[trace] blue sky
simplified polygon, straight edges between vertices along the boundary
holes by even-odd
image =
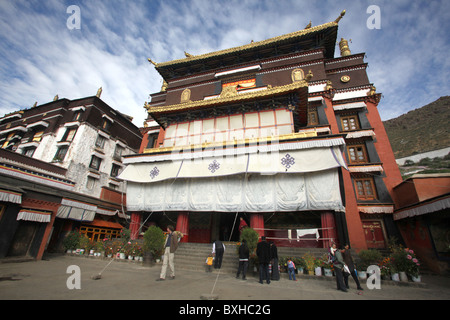
[[[334,21],[345,8],[347,12],[339,25],[338,38],[351,39],[350,48],[353,53],[366,52],[369,79],[384,96],[378,107],[382,120],[390,119],[431,102],[443,95],[449,95],[450,47],[450,1],[391,0],[387,1],[323,0],[149,0],[91,0],[87,1],[65,0],[0,0],[0,116],[13,111],[31,107],[36,100],[40,104],[50,102],[57,93],[60,98],[75,99],[95,95],[99,87],[103,87],[102,99],[112,107],[132,116],[136,125],[141,126],[146,117],[144,102],[149,100],[149,94],[160,91],[162,79],[146,58],[162,62],[184,57],[184,50],[195,55],[242,45],[302,29],[311,21],[313,26]],[[368,29],[366,23],[372,14],[366,11],[371,4],[380,7],[381,29]],[[71,4],[80,7],[80,29],[68,30],[67,21],[71,16],[66,10]]]

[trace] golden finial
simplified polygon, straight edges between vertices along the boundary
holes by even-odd
[[[332,86],[332,82],[329,80],[327,80],[326,88],[326,92],[327,91],[333,88]]]
[[[346,10],[343,10],[338,18],[333,22],[338,23],[340,23],[338,22],[342,19],[346,12]]]
[[[192,57],[194,56],[190,54],[185,51],[184,52],[184,53],[187,58]]]
[[[99,99],[102,93],[102,87],[100,87],[97,92],[96,96],[97,96]]]
[[[341,41],[339,42],[340,52],[341,50],[341,55],[342,57],[346,56],[351,55],[351,52],[348,45],[348,41],[346,39],[342,38],[341,37]]]
[[[153,59],[148,58],[148,61],[154,65],[156,68],[157,64],[157,63],[152,60]]]
[[[308,29],[311,28],[312,24],[311,20],[310,19],[309,25],[308,23],[304,29]]]
[[[167,90],[168,84],[164,79],[163,82],[161,89],[161,92],[165,92]]]
[[[372,85],[369,92],[368,91],[367,96],[371,96],[376,94],[376,87]]]
[[[311,68],[308,73],[305,77],[306,81],[309,81],[307,82],[311,81],[312,77],[313,79],[313,74]]]
[[[36,101],[33,106],[34,109],[36,107],[38,102]]]
[[[54,96],[56,97],[53,98],[53,101],[55,101],[59,100],[59,98],[58,94]]]
[[[144,108],[148,110],[149,110],[150,106],[148,102],[146,100],[144,103]]]

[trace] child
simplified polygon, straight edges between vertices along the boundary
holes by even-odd
[[[289,280],[292,280],[297,281],[295,275],[295,265],[293,261],[292,261],[290,257],[287,262],[288,272],[289,276]],[[291,276],[292,274],[292,278]]]
[[[212,252],[207,258],[205,262],[206,264],[206,272],[212,272],[212,267],[214,258]]]

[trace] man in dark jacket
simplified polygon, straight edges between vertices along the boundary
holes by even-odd
[[[244,239],[243,238],[241,246],[239,248],[239,266],[236,277],[238,279],[242,270],[242,279],[246,281],[246,274],[249,262],[249,251],[246,240]]]
[[[331,251],[335,258],[335,260],[333,264],[336,277],[337,290],[344,291],[342,292],[347,292],[347,290],[344,283],[344,277],[348,277],[348,273],[347,275],[344,270],[345,263],[342,255],[341,250],[337,249],[335,244],[333,244],[331,250]]]
[[[222,260],[225,249],[225,245],[219,240],[217,240],[213,243],[213,247],[212,252],[215,258],[214,261],[214,268],[216,269],[220,269],[222,264]]]
[[[357,286],[357,290],[363,290],[357,277],[355,270],[354,262],[350,252],[349,246],[350,245],[346,244],[342,253],[344,261],[349,268],[350,274],[354,280]],[[349,289],[348,280],[348,276],[344,278],[344,282],[347,289]]]
[[[258,281],[262,284],[264,279],[266,279],[268,285],[270,283],[269,268],[269,264],[271,259],[270,246],[268,242],[267,243],[266,238],[267,237],[263,236],[257,246],[256,253],[257,254],[260,266],[260,281]]]

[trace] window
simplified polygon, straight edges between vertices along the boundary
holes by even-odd
[[[345,131],[358,130],[359,128],[357,115],[352,115],[354,116],[349,116],[343,117],[341,118],[342,126],[342,131]]]
[[[123,153],[125,149],[122,147],[118,145],[116,145],[113,157],[116,160],[121,161],[121,158]]]
[[[373,178],[362,178],[360,179],[355,179],[355,183],[357,194],[357,198],[361,200],[372,200],[376,199],[376,195],[374,182]]]
[[[92,177],[88,176],[87,179],[87,181],[86,188],[90,190],[94,189],[96,181],[96,179]]]
[[[151,133],[153,134],[148,134],[148,139],[147,148],[154,148],[158,138],[159,133]]]
[[[112,122],[106,119],[104,119],[103,122],[102,127],[105,131],[109,131],[110,128],[112,123],[110,123]]]
[[[73,116],[72,121],[79,121],[81,119],[82,111],[76,111]]]
[[[113,177],[117,177],[119,174],[119,172],[121,168],[121,166],[114,164],[113,163],[111,172],[110,176]]]
[[[313,125],[317,125],[319,124],[318,113],[316,109],[314,108],[309,108],[308,106],[308,124],[309,126]]]
[[[53,159],[53,161],[64,161],[64,159],[68,150],[68,146],[63,146],[59,147]]]
[[[69,142],[73,141],[73,139],[76,133],[77,129],[78,128],[68,128],[64,135],[62,140],[60,141],[69,141]]]
[[[36,147],[28,147],[30,148],[25,148],[23,151],[23,153],[25,156],[32,157],[36,149]]]
[[[40,142],[42,138],[42,136],[44,132],[45,131],[38,131],[40,132],[36,132],[33,136],[31,140],[31,141],[36,142]]]
[[[92,169],[99,171],[100,167],[100,166],[102,159],[94,155],[93,155],[91,159],[91,161],[89,167]]]
[[[101,135],[98,135],[97,140],[96,138],[95,146],[99,148],[103,149],[105,144],[106,138]]]
[[[350,164],[361,163],[369,163],[368,159],[366,149],[364,145],[349,145],[351,146],[347,146],[349,160]]]

